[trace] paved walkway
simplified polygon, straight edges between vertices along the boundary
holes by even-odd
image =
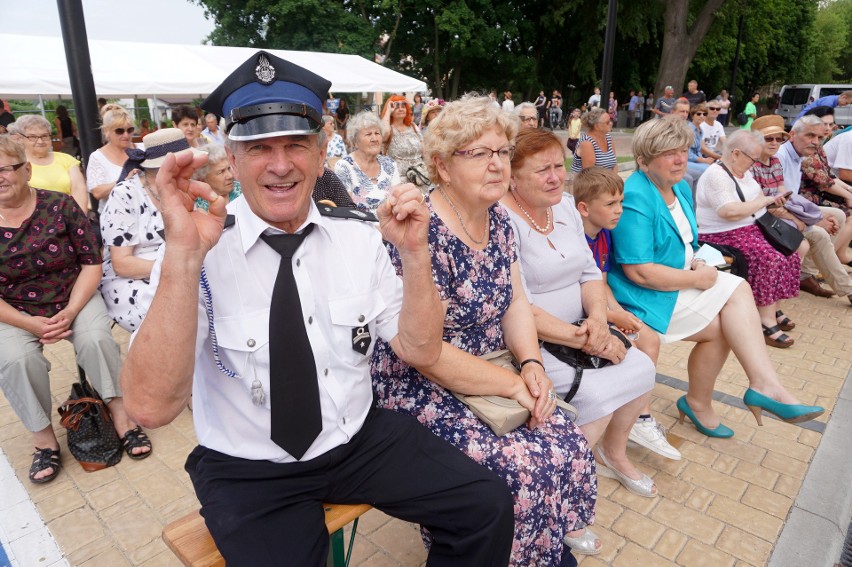
[[[787,350],[771,349],[771,356],[786,386],[805,403],[823,405],[830,411],[807,427],[786,424],[764,417],[764,427],[758,427],[748,410],[728,404],[743,395],[747,383],[740,365],[731,357],[717,382],[717,410],[737,434],[732,440],[712,440],[698,433],[690,424],[678,425],[674,402],[682,393],[690,344],[681,343],[665,346],[657,370],[672,379],[658,380],[653,406],[660,421],[670,428],[670,438],[685,456],[680,462],[666,460],[635,446],[629,452],[642,470],[653,477],[662,496],[653,500],[634,496],[611,479],[600,478],[596,527],[605,547],[599,556],[581,560],[583,566],[613,565],[766,566],[786,524],[798,499],[811,498],[811,509],[840,503],[834,527],[848,525],[850,511],[848,442],[852,415],[838,416],[846,428],[840,451],[821,446],[825,424],[829,422],[850,368],[852,348],[852,311],[844,299],[820,299],[807,295],[785,304],[785,310],[797,323],[795,346]],[[150,432],[156,450],[150,459],[138,462],[125,458],[117,467],[86,474],[65,450],[61,475],[48,485],[32,485],[26,477],[31,458],[30,438],[5,401],[0,396],[0,447],[12,467],[4,470],[0,454],[0,538],[13,566],[66,564],[92,567],[134,565],[149,567],[179,564],[160,539],[162,526],[196,508],[198,504],[182,465],[195,440],[189,411],[185,411],[171,425]],[[417,528],[373,510],[361,519],[351,565],[377,567],[422,565],[426,559]],[[48,347],[55,406],[62,402],[77,374],[69,342]],[[822,466],[833,483],[812,491],[802,487],[811,464],[825,451]],[[800,565],[832,565],[836,559],[823,544]],[[794,537],[792,549],[798,550],[809,541]],[[114,332],[125,351],[127,334]],[[50,532],[39,531],[40,517]],[[846,409],[852,402],[852,395],[846,393]],[[25,510],[33,503],[38,514]]]

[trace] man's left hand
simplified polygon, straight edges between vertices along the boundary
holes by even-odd
[[[380,230],[384,239],[392,244],[401,252],[411,252],[426,249],[429,221],[429,208],[425,204],[425,197],[418,187],[411,183],[407,183],[391,187],[387,198],[376,211],[379,221]]]

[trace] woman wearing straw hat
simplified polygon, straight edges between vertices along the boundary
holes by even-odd
[[[120,176],[107,201],[100,218],[100,223],[104,246],[103,278],[99,288],[107,306],[109,316],[124,329],[131,332],[138,328],[145,316],[145,311],[136,299],[142,289],[148,286],[152,268],[159,248],[163,241],[163,222],[159,209],[160,196],[156,181],[157,171],[168,153],[187,149],[189,145],[182,131],[176,128],[166,128],[149,134],[142,139],[146,150],[127,149],[128,159]],[[141,169],[142,173],[132,176],[127,176],[133,169]],[[194,148],[193,153],[204,153]]]

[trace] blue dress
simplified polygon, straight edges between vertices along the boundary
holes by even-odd
[[[476,461],[505,479],[515,499],[515,530],[511,564],[518,566],[559,566],[563,552],[565,533],[593,523],[596,498],[596,479],[593,456],[583,435],[561,410],[557,410],[548,422],[533,431],[523,426],[499,438],[447,390],[422,375],[397,357],[387,342],[379,340],[374,351],[371,369],[379,406],[414,416],[434,433],[447,440]],[[443,340],[475,356],[506,348],[500,323],[512,299],[510,268],[516,257],[514,237],[505,209],[496,204],[490,208],[490,231],[488,244],[484,250],[472,250],[452,233],[433,211],[431,215],[429,238],[433,276],[442,300],[449,301],[444,328]],[[402,266],[397,250],[389,247],[392,261],[399,273]]]

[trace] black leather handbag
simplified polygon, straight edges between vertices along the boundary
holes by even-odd
[[[774,216],[771,213],[767,212],[760,217],[752,216],[766,239],[776,250],[787,256],[792,255],[798,248],[804,238],[803,234],[795,227]],[[741,201],[746,202],[743,194],[736,179],[724,164],[720,163],[721,166],[734,182],[736,191]]]
[[[67,429],[67,443],[71,453],[86,472],[92,472],[116,465],[122,458],[122,443],[114,428],[109,410],[98,393],[87,380],[81,368],[80,371],[80,381],[73,384],[68,400],[58,408],[61,425]]]
[[[584,370],[601,368],[611,364],[611,360],[591,355],[580,350],[565,345],[542,341],[542,347],[559,360],[575,369],[575,376],[571,387],[563,399],[569,403],[576,394],[580,386]],[[632,348],[632,342],[616,328],[610,326],[609,330],[611,334],[619,339],[627,349]],[[583,323],[584,319],[572,323],[578,327]]]

